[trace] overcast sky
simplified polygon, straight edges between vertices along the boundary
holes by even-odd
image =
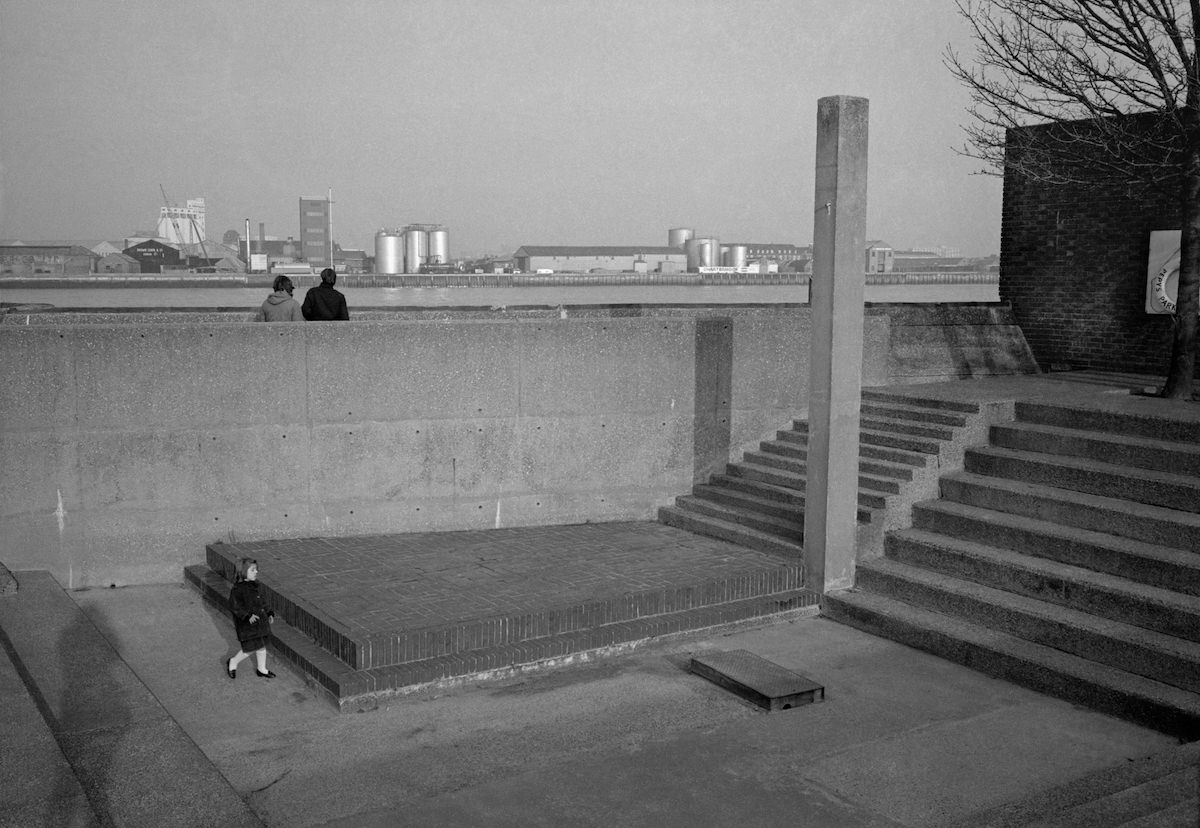
[[[870,99],[868,236],[902,247],[942,243],[976,256],[998,251],[1001,185],[996,177],[972,175],[979,165],[956,155],[967,97],[941,64],[945,46],[971,47],[949,0],[159,0],[0,0],[0,239],[120,239],[154,226],[164,199],[207,198],[209,238],[264,221],[268,236],[298,235],[298,197],[334,195],[334,236],[343,246],[373,249],[374,231],[418,222],[447,225],[452,256],[509,253],[522,244],[666,244],[669,227],[689,227],[723,241],[811,243],[815,125],[818,98],[832,94]]]

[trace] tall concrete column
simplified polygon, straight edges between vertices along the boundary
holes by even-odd
[[[815,176],[815,209],[813,239],[813,270],[810,291],[812,322],[810,349],[809,436],[806,491],[804,553],[807,586],[822,592],[850,587],[853,583],[856,545],[859,437],[866,239],[868,100],[861,97],[833,96],[818,100]]]

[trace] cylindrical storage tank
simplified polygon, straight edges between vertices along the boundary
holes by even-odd
[[[449,262],[448,239],[448,231],[443,228],[432,230],[428,232],[428,255],[427,262],[430,264],[446,264]]]
[[[737,245],[735,244],[723,249],[726,251],[723,256],[725,266],[729,267],[742,268],[747,266],[748,254],[748,250],[746,245]]]
[[[687,270],[695,273],[699,265],[699,249],[700,239],[690,238],[684,242],[684,249],[686,256]]]
[[[404,272],[403,236],[398,232],[382,229],[377,232],[375,239],[375,272],[382,274],[398,274]]]
[[[404,232],[404,260],[406,273],[417,273],[425,260],[428,251],[427,242],[427,234],[424,229],[412,228],[406,228]]]
[[[720,266],[720,247],[718,239],[714,238],[703,238],[696,239],[697,261],[697,267],[715,267]]]
[[[683,249],[687,241],[694,237],[694,228],[673,228],[668,230],[668,246],[679,249]]]

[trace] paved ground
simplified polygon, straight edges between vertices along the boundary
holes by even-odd
[[[116,652],[100,662],[125,689],[109,706],[112,757],[146,712],[160,708],[266,825],[274,826],[674,826],[924,826],[965,820],[982,810],[1174,747],[1171,738],[988,677],[931,656],[810,615],[722,634],[685,637],[589,662],[397,697],[366,713],[342,714],[277,661],[275,681],[257,680],[248,662],[232,682],[224,674],[224,659],[235,645],[229,620],[183,584],[74,592],[69,597],[83,612],[79,626],[55,637],[61,644],[98,633]],[[0,733],[0,825],[17,824],[6,818],[4,793],[22,785],[42,807],[43,825],[96,824],[81,815],[85,799],[40,719],[57,701],[28,694],[28,665],[0,657]],[[787,711],[764,713],[685,669],[690,653],[713,649],[746,649],[826,685],[826,701]],[[1012,390],[979,381],[941,393],[1005,396]],[[1061,384],[1022,384],[1057,398],[1068,393]],[[16,742],[37,748],[35,763],[7,748]],[[50,652],[46,672],[67,668]],[[102,775],[115,785],[120,769],[105,768]],[[117,683],[94,675],[90,687]],[[116,784],[128,796],[135,786]]]
[[[393,700],[373,712],[341,715],[284,668],[276,681],[256,680],[248,669],[231,682],[220,664],[233,641],[227,620],[183,585],[72,592],[72,597],[152,694],[268,826],[563,825],[924,826],[950,820],[1175,744],[1167,737],[1008,684],[814,616],[717,637],[696,637],[597,661]],[[826,685],[826,702],[766,714],[685,670],[688,653],[714,648],[750,650]]]

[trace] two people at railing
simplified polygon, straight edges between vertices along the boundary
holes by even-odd
[[[321,273],[321,285],[308,289],[302,306],[293,297],[294,285],[289,277],[280,274],[274,281],[273,292],[263,303],[256,315],[256,321],[328,321],[349,319],[348,308],[345,296],[335,288],[336,272],[331,268],[325,268]]]

